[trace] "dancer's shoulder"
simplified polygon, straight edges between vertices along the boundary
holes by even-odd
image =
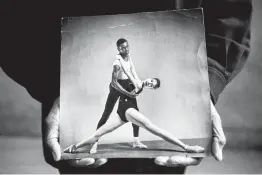
[[[120,61],[121,60],[117,59],[113,62],[113,67],[117,65],[121,67]]]
[[[116,54],[116,59],[121,59],[122,58],[120,54]]]
[[[117,53],[114,63],[113,61],[113,66],[117,65],[121,67],[121,61],[122,57],[118,54]]]

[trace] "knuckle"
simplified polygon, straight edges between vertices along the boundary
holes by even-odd
[[[168,165],[167,164],[167,162],[169,158],[167,157],[161,156],[156,158],[155,157],[154,163],[155,161],[155,164],[162,166]]]
[[[58,144],[58,140],[55,138],[46,138],[45,140],[46,144],[49,148],[53,148],[54,147]]]

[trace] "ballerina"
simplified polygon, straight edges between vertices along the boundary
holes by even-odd
[[[204,152],[204,148],[197,146],[191,146],[187,145],[175,137],[170,133],[158,127],[154,124],[145,116],[138,110],[136,98],[132,98],[124,94],[121,94],[118,107],[117,113],[119,116],[117,120],[111,123],[106,123],[101,127],[89,138],[76,144],[71,145],[65,149],[65,152],[76,153],[79,148],[86,146],[90,146],[90,148],[94,144],[103,136],[115,130],[126,123],[130,122],[139,126],[145,129],[155,135],[158,136],[168,142],[179,146],[188,152],[199,153]],[[130,80],[120,80],[122,79],[117,80],[120,85],[124,87],[126,91],[133,93],[139,94],[143,91],[144,87],[151,89],[156,89],[160,87],[160,80],[156,78],[149,78],[144,81],[141,89],[137,92]]]

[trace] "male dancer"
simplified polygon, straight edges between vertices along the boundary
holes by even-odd
[[[129,47],[128,43],[126,39],[121,38],[116,43],[119,53],[120,54],[116,55],[116,59],[113,65],[118,65],[120,70],[119,77],[121,79],[128,79],[132,82],[135,87],[136,91],[137,91],[142,88],[142,81],[139,79],[134,67],[132,60],[129,54]],[[105,124],[109,117],[116,103],[120,96],[120,92],[132,98],[136,98],[137,94],[127,92],[119,83],[112,80],[112,81],[109,86],[109,90],[110,90],[106,103],[104,111],[101,118],[98,123],[97,128],[97,130],[103,125]],[[147,146],[140,142],[139,137],[139,127],[136,125],[132,123],[134,140],[133,143],[133,147],[136,148],[147,148]],[[97,149],[97,143],[98,145],[97,141],[92,147],[90,151],[91,154],[96,153]]]

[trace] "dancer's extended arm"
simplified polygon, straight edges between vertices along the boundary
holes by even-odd
[[[140,79],[137,74],[135,67],[131,58],[130,56],[129,60],[130,59],[131,68],[131,72],[133,76],[135,79],[136,80],[140,80]]]
[[[139,91],[142,87],[142,82],[139,78],[137,74],[133,63],[131,57],[129,57],[130,65],[131,65],[131,69],[130,70],[132,71],[127,71],[124,69],[123,69],[125,73],[131,82],[132,82],[136,89],[136,91]],[[121,64],[122,65],[121,61],[119,60]]]

